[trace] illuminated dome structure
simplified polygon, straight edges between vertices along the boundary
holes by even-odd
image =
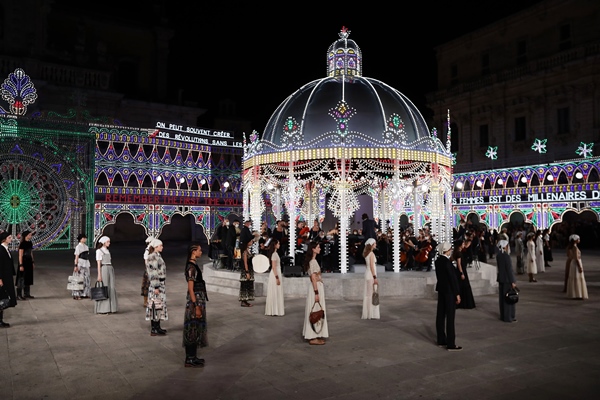
[[[438,240],[450,240],[452,236],[451,199],[452,160],[449,132],[445,145],[438,137],[435,129],[430,133],[425,120],[411,101],[397,90],[378,80],[362,76],[362,52],[355,42],[349,38],[350,31],[343,27],[338,38],[329,48],[327,54],[327,76],[308,83],[285,99],[273,113],[261,137],[254,131],[244,146],[244,213],[257,227],[265,210],[265,197],[270,199],[275,217],[280,218],[284,207],[292,221],[301,216],[307,221],[324,219],[326,206],[339,220],[341,232],[346,232],[350,218],[359,207],[358,195],[369,195],[373,201],[373,216],[384,223],[389,220],[396,243],[400,242],[400,215],[406,215],[416,229],[429,222]],[[340,234],[341,268],[343,273],[347,271],[346,235]],[[395,271],[400,270],[400,258],[398,246],[394,246],[393,262]],[[290,243],[295,243],[295,230],[290,229]]]

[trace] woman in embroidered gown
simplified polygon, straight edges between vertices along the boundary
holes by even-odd
[[[161,255],[164,246],[161,240],[157,239],[153,239],[149,245],[149,252],[147,262],[147,269],[149,281],[148,299],[145,317],[146,321],[151,321],[151,336],[164,335],[168,332],[160,326],[161,320],[168,320],[168,312],[166,298],[166,265]]]
[[[529,282],[537,282],[535,276],[537,273],[536,250],[536,247],[534,239],[535,234],[531,231],[527,236],[527,241],[526,245],[527,249],[526,260],[526,268],[529,278]]]
[[[581,255],[578,245],[580,241],[580,237],[575,234],[570,236],[569,240],[569,244],[567,248],[568,259],[570,262],[570,268],[567,286],[567,297],[574,299],[588,299],[588,292],[582,264]]]
[[[376,258],[374,251],[377,246],[375,238],[369,238],[365,243],[365,247],[363,251],[363,257],[364,255],[366,265],[364,279],[364,289],[362,313],[361,319],[380,319],[379,305],[372,305],[372,298],[373,292],[377,289],[378,283],[376,272]]]
[[[79,234],[78,237],[78,243],[74,252],[75,257],[74,262],[74,272],[80,274],[83,278],[83,290],[72,291],[73,298],[77,300],[90,297],[91,280],[90,275],[89,248],[86,243],[88,237],[84,234]]]
[[[203,278],[201,269],[197,266],[197,260],[202,254],[201,246],[197,244],[189,246],[188,253],[188,260],[186,264],[184,273],[187,284],[186,304],[184,316],[183,335],[183,340],[182,345],[185,349],[186,356],[184,366],[187,367],[204,367],[205,360],[197,357],[197,348],[208,346],[207,334],[206,303],[208,299],[205,282]]]
[[[18,260],[19,262],[17,270],[15,284],[18,300],[25,300],[35,298],[30,293],[30,286],[33,285],[34,275],[34,268],[33,245],[31,241],[33,234],[33,232],[25,230],[21,235],[21,240],[18,252]]]
[[[304,271],[309,274],[310,284],[309,283],[305,310],[305,314],[303,330],[303,337],[312,345],[325,345],[325,339],[329,336],[328,332],[327,313],[325,300],[324,285],[322,279],[321,269],[316,259],[321,250],[320,245],[312,241],[308,246],[304,262]],[[320,330],[317,332],[312,328],[309,320],[310,311],[317,311],[321,309],[325,311],[325,316],[320,324]],[[318,303],[313,310],[313,304]]]
[[[280,246],[278,239],[272,239],[268,247],[267,256],[271,262],[271,269],[267,286],[267,291],[265,307],[265,315],[272,316],[282,316],[285,314],[284,309],[284,297],[282,281],[283,281],[283,277],[281,269],[281,264],[279,255],[277,251]]]
[[[238,300],[240,301],[242,307],[250,307],[254,306],[248,301],[254,301],[255,298],[254,293],[254,271],[252,267],[252,257],[250,250],[253,244],[258,239],[258,235],[255,231],[253,238],[247,243],[241,245],[240,247],[242,262],[242,267],[240,273],[240,288]]]
[[[97,281],[108,287],[108,299],[105,300],[95,301],[95,306],[94,310],[95,314],[101,314],[116,313],[118,310],[118,302],[116,288],[114,269],[112,265],[110,252],[108,249],[110,245],[110,238],[107,236],[102,236],[98,241],[96,248],[96,257],[98,272]]]
[[[458,240],[454,242],[454,250],[452,254],[452,260],[455,265],[460,292],[460,296],[461,300],[459,304],[456,305],[456,308],[467,309],[471,309],[476,308],[475,302],[468,274],[468,269],[463,257],[465,253],[466,248],[465,244],[468,244],[469,240]]]
[[[143,303],[143,307],[146,308],[147,306],[148,294],[150,281],[149,281],[147,269],[147,261],[149,253],[149,245],[151,241],[155,239],[153,236],[150,236],[145,240],[146,246],[143,256],[144,261],[143,278],[142,276],[141,292],[141,297],[142,295],[144,300]]]

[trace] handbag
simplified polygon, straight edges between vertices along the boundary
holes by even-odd
[[[109,295],[108,294],[108,287],[103,285],[103,282],[99,281],[97,281],[95,285],[91,290],[91,299],[96,301],[100,301],[108,299]]]
[[[309,321],[314,332],[318,334],[322,329],[323,325],[323,321],[325,317],[325,313],[323,309],[321,307],[320,302],[315,302],[312,307],[309,316]],[[318,303],[320,308],[320,309],[316,311],[313,311],[315,307]],[[317,332],[316,325],[320,325],[320,327]]]
[[[373,285],[372,304],[374,306],[378,306],[379,304],[379,294],[377,289],[377,285]]]
[[[68,279],[67,290],[74,291],[80,291],[84,289],[83,277],[80,273],[76,272],[72,272],[74,273],[68,277]]]
[[[517,287],[513,288],[512,288],[506,293],[505,298],[506,303],[511,304],[516,304],[519,300],[519,291]]]
[[[9,307],[10,305],[11,298],[4,286],[0,286],[0,311],[1,311]]]
[[[163,308],[163,304],[162,300],[160,296],[153,298],[148,300],[148,306],[149,308],[153,308],[157,310],[161,310]]]

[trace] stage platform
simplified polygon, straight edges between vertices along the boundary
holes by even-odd
[[[398,273],[391,271],[386,271],[383,266],[377,265],[380,297],[436,298],[435,286],[436,280],[435,271],[426,272],[416,271],[402,271]],[[364,287],[364,271],[366,267],[364,264],[354,264],[354,272],[343,273],[324,273],[323,277],[327,299],[350,300],[362,299]],[[207,290],[237,296],[239,292],[239,282],[240,272],[214,268],[213,262],[204,264],[203,275],[207,285]],[[468,272],[474,295],[481,295],[497,293],[496,272],[496,266],[479,262],[479,268],[471,267]],[[308,276],[290,277],[284,277],[282,283],[284,287],[284,297],[289,298],[302,298],[307,295],[308,287]],[[255,297],[265,297],[269,273],[255,274]]]

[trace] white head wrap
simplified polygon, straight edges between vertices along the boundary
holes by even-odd
[[[157,239],[153,239],[149,244],[149,246],[155,248],[155,249],[159,246],[163,244],[163,242],[161,240]]]
[[[446,252],[452,248],[452,244],[449,242],[444,242],[439,244],[437,249],[438,251],[438,253],[442,254]]]
[[[569,238],[569,241],[575,241],[580,240],[580,236],[576,234],[572,234]]]
[[[110,241],[110,238],[107,236],[102,236],[99,240],[99,241],[101,244],[105,244],[108,241]]]
[[[502,250],[504,250],[505,247],[508,246],[509,242],[506,240],[500,240],[498,243],[498,247]]]
[[[149,244],[152,240],[156,239],[152,236],[148,236],[146,240],[145,241],[146,244]]]
[[[373,238],[369,238],[365,243],[365,245],[372,245],[376,243],[376,240]]]

